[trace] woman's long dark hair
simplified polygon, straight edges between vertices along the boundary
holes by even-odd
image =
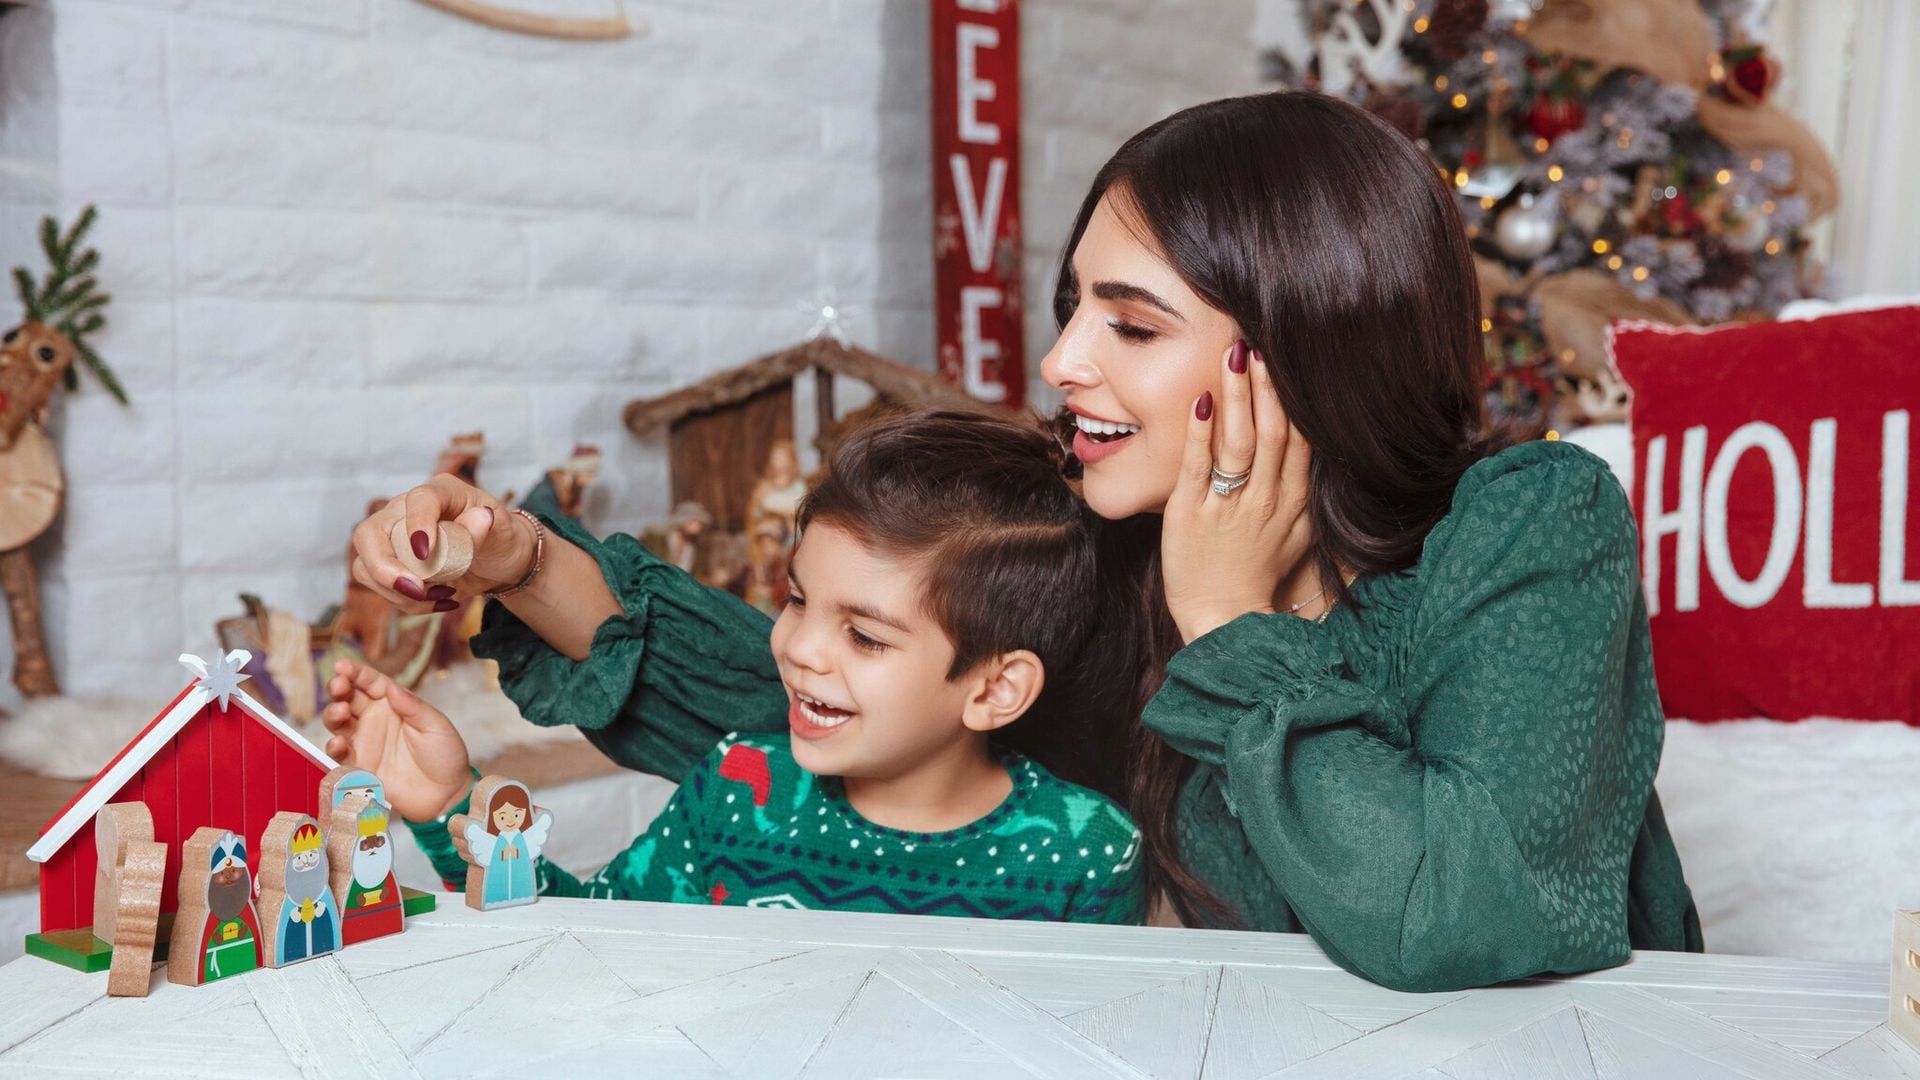
[[[1430,529],[1448,512],[1454,487],[1467,468],[1511,440],[1484,422],[1484,359],[1475,268],[1452,194],[1425,153],[1393,128],[1358,108],[1312,92],[1280,92],[1215,101],[1173,114],[1130,138],[1096,176],[1066,242],[1056,289],[1056,314],[1063,326],[1078,296],[1071,258],[1099,201],[1111,193],[1115,208],[1208,305],[1231,316],[1268,366],[1288,417],[1312,448],[1309,513],[1317,535],[1310,556],[1338,601],[1353,603],[1341,568],[1366,576],[1412,566]],[[1116,615],[1103,620],[1103,641],[1135,658],[1140,679],[1127,689],[1127,715],[1137,717],[1163,681],[1167,662],[1182,643],[1166,606],[1159,560],[1159,518],[1144,516],[1106,524],[1099,550],[1103,593]],[[1128,765],[1128,804],[1146,838],[1148,879],[1189,925],[1234,925],[1242,919],[1182,861],[1175,838],[1175,802],[1193,763],[1143,727],[1135,727]]]

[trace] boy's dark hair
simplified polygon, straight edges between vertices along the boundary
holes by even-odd
[[[1117,719],[1087,715],[1082,687],[1091,676],[1094,597],[1097,590],[1094,517],[1063,476],[1064,451],[1039,423],[962,412],[928,410],[877,421],[851,432],[835,450],[822,479],[802,501],[796,517],[801,534],[813,523],[831,523],[876,552],[925,565],[924,611],[947,633],[956,651],[947,678],[958,678],[990,657],[1019,649],[1032,650],[1045,667],[1045,685],[1026,722],[1002,730],[997,739],[1030,755],[1064,778],[1117,796],[1120,787],[1119,762],[1100,763],[1096,725]]]

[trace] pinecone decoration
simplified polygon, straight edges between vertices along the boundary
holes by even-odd
[[[1404,93],[1377,91],[1370,95],[1364,105],[1366,109],[1406,135],[1410,139],[1417,141],[1424,135],[1426,128],[1426,114],[1420,103]]]
[[[1429,28],[1424,36],[1426,45],[1434,58],[1442,64],[1451,65],[1467,55],[1485,24],[1489,13],[1488,0],[1438,0],[1431,16]]]
[[[1694,284],[1699,287],[1714,289],[1729,289],[1739,284],[1752,272],[1752,260],[1750,256],[1734,250],[1718,236],[1708,235],[1699,238],[1696,244],[1705,270]]]

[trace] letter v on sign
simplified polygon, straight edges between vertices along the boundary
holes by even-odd
[[[976,197],[973,179],[965,155],[955,152],[949,158],[970,266],[975,272],[984,273],[989,269],[1005,186],[1007,164],[1004,158],[994,157],[989,162],[984,194]]]

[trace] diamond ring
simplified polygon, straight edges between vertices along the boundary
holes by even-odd
[[[1251,468],[1239,473],[1231,474],[1223,472],[1216,467],[1212,469],[1211,489],[1216,495],[1230,496],[1247,483],[1251,474]]]

